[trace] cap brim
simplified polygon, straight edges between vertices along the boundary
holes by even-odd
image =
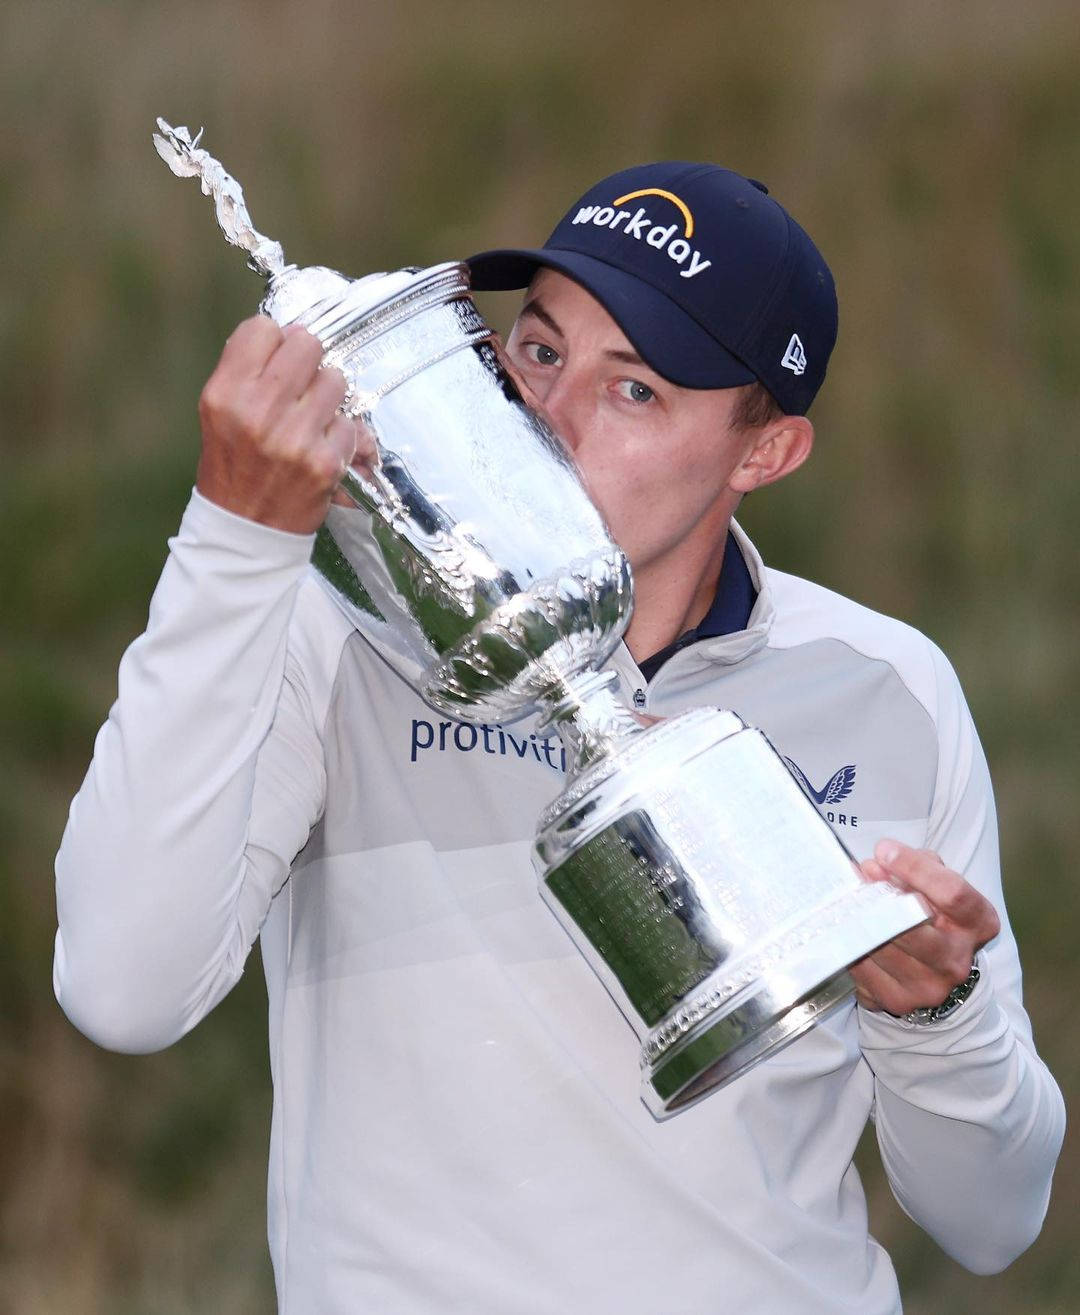
[[[474,289],[481,291],[501,291],[528,287],[538,267],[551,268],[570,277],[586,289],[607,310],[645,362],[660,375],[678,385],[691,388],[727,388],[753,383],[757,375],[665,294],[641,279],[590,255],[553,248],[538,249],[498,249],[477,254],[467,260]]]

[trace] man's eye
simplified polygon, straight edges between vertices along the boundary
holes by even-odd
[[[557,365],[560,360],[559,354],[547,345],[539,343],[529,343],[524,346],[525,355],[538,364],[544,366],[550,366]]]
[[[634,403],[643,404],[653,399],[655,395],[654,391],[648,386],[637,380],[627,379],[619,382],[618,389],[621,395]]]

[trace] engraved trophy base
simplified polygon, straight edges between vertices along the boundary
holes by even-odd
[[[838,972],[802,999],[790,1002],[790,991],[778,995],[770,981],[757,981],[749,998],[728,1013],[704,1025],[700,1033],[692,1033],[659,1064],[650,1067],[643,1060],[644,1078],[643,1100],[656,1117],[663,1118],[681,1111],[734,1080],[803,1034],[851,997],[854,985],[847,971]]]
[[[603,751],[541,818],[534,856],[541,873],[541,893],[642,1040],[643,1100],[658,1119],[682,1110],[793,1040],[848,998],[853,987],[845,967],[928,916],[920,900],[885,883],[869,883],[763,734],[729,712],[706,707],[624,735]],[[573,714],[587,721],[588,706]]]

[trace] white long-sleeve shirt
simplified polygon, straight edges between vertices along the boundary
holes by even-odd
[[[539,897],[528,854],[537,814],[561,787],[559,748],[530,725],[472,727],[441,716],[421,701],[388,651],[356,633],[308,572],[311,541],[239,520],[194,494],[153,600],[148,627],[122,660],[118,700],[99,736],[58,857],[57,997],[74,1023],[102,1045],[129,1051],[157,1050],[186,1033],[231,989],[260,933],[268,987],[274,1103],[270,1172],[270,1242],[284,1315],[601,1312],[641,1315],[725,1312],[885,1315],[900,1308],[891,1262],[868,1234],[863,1191],[850,1159],[872,1112],[886,1169],[900,1203],[953,1257],[980,1273],[1005,1266],[1039,1231],[1064,1122],[1060,1094],[1032,1047],[1015,946],[1002,903],[993,803],[984,760],[955,676],[938,651],[918,633],[796,578],[765,570],[744,535],[738,538],[759,595],[747,629],[678,651],[647,686],[625,648],[613,660],[625,693],[659,716],[714,703],[761,727],[817,789],[844,766],[844,796],[821,808],[859,858],[884,834],[936,850],[998,906],[1003,931],[982,953],[984,980],[955,1014],[927,1029],[847,1006],[721,1092],[661,1124],[638,1101],[638,1040]]]

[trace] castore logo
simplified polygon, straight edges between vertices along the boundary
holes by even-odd
[[[807,795],[821,808],[826,810],[824,814],[827,821],[843,826],[858,828],[858,816],[847,813],[839,813],[832,807],[846,799],[853,792],[856,776],[856,766],[850,763],[835,771],[821,790],[815,788],[798,765],[790,758],[784,756],[784,761]]]

